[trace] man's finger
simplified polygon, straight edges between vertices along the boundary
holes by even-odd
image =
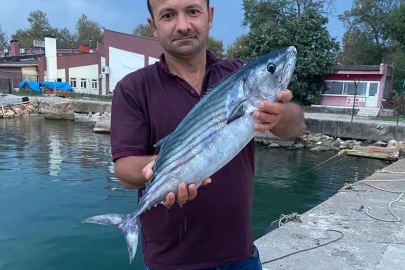
[[[258,110],[255,111],[253,116],[256,118],[256,116],[258,116],[262,113],[279,114],[283,113],[285,110],[285,104],[281,102],[277,102],[261,101],[258,105]]]
[[[273,124],[267,123],[262,123],[258,124],[255,124],[254,127],[255,130],[261,132],[269,130],[273,127],[274,127],[276,123],[271,123]]]
[[[152,178],[153,174],[153,172],[151,168],[144,168],[143,171],[143,177],[144,175],[145,179],[150,180]]]
[[[278,92],[276,96],[277,100],[284,102],[290,101],[291,100],[293,96],[291,91],[287,89],[288,90]]]
[[[190,186],[189,184],[188,191],[188,200],[193,200],[197,195],[197,190],[196,185],[192,184]]]
[[[165,207],[169,208],[172,207],[175,202],[175,194],[171,192],[172,193],[169,193],[166,197],[165,203]]]
[[[211,178],[209,178],[205,179],[202,183],[201,186],[204,186],[210,184],[212,182]]]
[[[178,189],[178,193],[177,198],[176,200],[178,204],[185,204],[188,199],[188,195],[187,186],[183,183],[179,185]]]

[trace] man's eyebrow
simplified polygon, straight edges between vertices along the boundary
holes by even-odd
[[[201,9],[202,8],[201,5],[194,3],[195,4],[191,4],[187,6],[186,5],[186,9],[198,8]]]
[[[174,12],[176,10],[172,8],[164,8],[160,10],[158,14],[160,16],[163,14],[170,12]]]
[[[167,8],[163,8],[159,11],[158,15],[159,17],[166,13],[174,12],[177,11],[173,8],[165,7]],[[186,9],[194,9],[192,8],[202,9],[202,6],[198,4],[194,3],[195,4],[191,4],[187,6],[186,5]]]

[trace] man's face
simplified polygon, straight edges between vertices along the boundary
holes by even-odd
[[[162,46],[169,54],[180,57],[189,56],[199,52],[204,49],[208,38],[209,31],[212,27],[213,15],[213,7],[207,8],[207,4],[206,0],[150,0],[152,10],[154,19],[148,17],[148,21],[153,31],[156,38],[158,38]]]

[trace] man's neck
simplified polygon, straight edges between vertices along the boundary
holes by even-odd
[[[207,59],[206,58],[206,51],[204,50],[200,53],[192,57],[188,58],[179,59],[172,56],[168,54],[165,54],[165,63],[168,70],[171,74],[177,75],[185,80],[200,94],[201,90],[202,81],[204,77],[206,70]]]

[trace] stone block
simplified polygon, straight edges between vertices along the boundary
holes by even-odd
[[[39,111],[46,119],[65,120],[74,120],[75,118],[74,116],[73,103],[71,100],[63,98],[55,97],[51,97],[46,99],[41,100],[40,104],[39,105]]]
[[[93,132],[98,133],[110,133],[111,123],[111,114],[109,113],[105,113],[107,114],[103,114],[96,123],[95,126],[93,130]]]

